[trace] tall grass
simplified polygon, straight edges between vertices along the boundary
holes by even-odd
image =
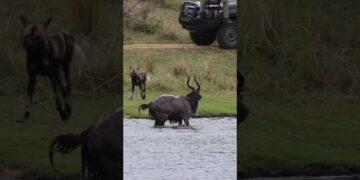
[[[152,50],[150,53],[149,50],[140,50],[136,49],[132,50],[126,50],[124,53],[124,92],[130,91],[131,83],[129,75],[129,66],[139,66],[142,68],[150,66],[148,61],[151,61],[152,72],[149,73],[150,79],[147,83],[147,89],[149,92],[178,93],[188,92],[186,81],[188,76],[197,77],[202,87],[201,88],[203,92],[218,92],[235,93],[236,89],[236,69],[234,68],[236,65],[236,55],[234,51],[226,51],[218,49],[205,49],[192,49]],[[190,83],[194,83],[192,79]]]
[[[121,80],[117,79],[108,84],[102,85],[103,82],[121,73],[121,61],[122,57],[121,48],[122,41],[121,20],[122,11],[120,1],[101,1],[96,0],[88,1],[72,1],[68,0],[60,1],[50,1],[42,0],[33,2],[4,0],[0,2],[0,21],[3,25],[0,35],[0,95],[24,93],[26,86],[26,74],[25,65],[26,61],[25,52],[22,47],[23,29],[19,19],[19,15],[23,14],[28,17],[35,23],[41,23],[51,16],[53,17],[53,21],[50,27],[49,32],[65,31],[73,34],[77,43],[81,46],[85,53],[87,58],[85,63],[80,63],[80,59],[74,59],[72,70],[72,79],[74,91],[87,93],[93,89],[98,88],[97,92],[120,92]],[[35,91],[47,91],[49,83],[41,77]]]
[[[240,0],[239,5],[240,11],[238,23],[239,37],[238,49],[239,67],[246,75],[247,83],[245,91],[251,92],[257,95],[268,94],[285,97],[304,95],[312,97],[334,97],[338,95],[358,96],[360,88],[360,71],[358,71],[360,65],[359,56],[360,33],[358,33],[360,16],[356,8],[360,3],[355,0],[344,1],[335,5],[335,1],[309,1],[305,0],[297,1],[269,0],[250,1]]]
[[[182,1],[180,0],[169,0],[171,1],[157,0],[144,1],[136,0],[137,1],[129,0],[124,0],[124,36],[125,44],[136,43],[190,43],[187,31],[183,29],[178,21],[178,18]]]

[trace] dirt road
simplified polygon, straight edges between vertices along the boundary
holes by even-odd
[[[217,44],[213,44],[209,46],[200,46],[193,44],[130,44],[128,45],[124,45],[123,48],[124,50],[135,49],[186,49],[203,48],[219,48]]]

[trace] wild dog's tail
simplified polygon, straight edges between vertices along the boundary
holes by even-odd
[[[58,136],[54,138],[50,146],[49,151],[49,157],[52,168],[55,169],[53,157],[53,154],[56,153],[67,154],[71,152],[81,145],[86,147],[87,143],[88,137],[91,132],[93,128],[92,126],[81,133],[77,135],[71,134],[63,134]],[[83,172],[84,170],[84,164],[85,166],[87,160],[82,155],[82,160]],[[84,152],[83,150],[82,153]]]

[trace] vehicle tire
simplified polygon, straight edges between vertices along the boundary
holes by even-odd
[[[216,34],[215,33],[207,32],[202,33],[200,32],[190,32],[190,36],[192,41],[196,44],[202,46],[206,46],[212,44],[214,42],[216,38]]]
[[[217,34],[217,40],[219,44],[220,48],[229,49],[233,49],[237,47],[237,32],[236,28],[235,23],[231,23],[229,24],[224,24],[218,29]]]

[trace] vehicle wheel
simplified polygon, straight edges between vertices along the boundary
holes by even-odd
[[[214,33],[205,32],[205,33],[198,32],[194,33],[195,32],[190,32],[190,36],[192,41],[196,44],[202,46],[206,46],[211,44],[215,41],[216,37],[216,34]]]
[[[232,23],[228,24],[223,24],[220,28],[217,33],[217,40],[219,44],[220,47],[226,49],[232,49],[237,47],[237,33],[235,23]]]

